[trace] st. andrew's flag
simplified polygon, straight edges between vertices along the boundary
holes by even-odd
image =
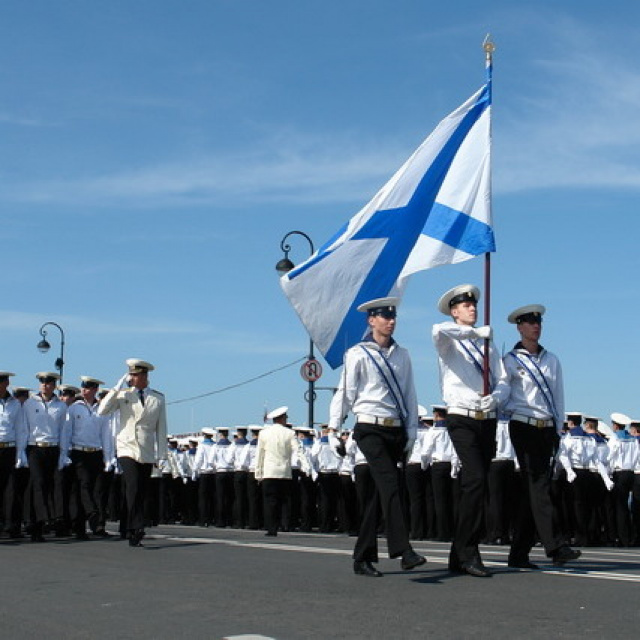
[[[315,344],[332,368],[341,366],[344,352],[362,338],[367,326],[366,314],[356,311],[359,305],[370,300],[400,294],[409,275],[435,266],[463,261],[495,249],[491,215],[490,171],[491,105],[491,80],[480,90],[444,119],[372,200],[306,261],[281,278],[282,287]]]

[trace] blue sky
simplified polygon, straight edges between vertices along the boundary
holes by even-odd
[[[34,384],[34,372],[52,367],[60,339],[51,330],[52,352],[44,356],[35,349],[42,322],[57,321],[66,332],[66,382],[88,373],[114,383],[123,372],[126,357],[141,357],[156,363],[153,383],[171,402],[226,387],[295,361],[307,353],[307,336],[281,291],[274,269],[282,236],[293,228],[307,232],[319,246],[370,199],[442,118],[470,96],[484,81],[483,38],[489,30],[495,39],[493,130],[494,215],[497,249],[492,259],[492,319],[498,346],[514,344],[517,332],[504,318],[515,306],[538,301],[548,307],[542,343],[561,357],[565,371],[567,407],[606,417],[614,410],[640,417],[637,397],[638,253],[640,177],[640,42],[636,36],[640,7],[628,2],[449,2],[362,0],[318,3],[282,0],[8,1],[0,8],[0,196],[3,293],[0,305],[0,367],[18,372],[15,384]],[[169,407],[170,430],[260,422],[264,408],[288,404],[293,422],[306,420],[305,387],[296,365],[237,389]],[[482,283],[482,259],[414,275],[404,298],[396,338],[412,352],[420,401],[427,405],[441,400],[430,326],[441,319],[434,306],[442,291],[462,282]],[[319,390],[315,418],[326,420],[330,393]],[[307,245],[293,240],[291,258],[298,263],[308,256]],[[326,369],[320,386],[334,386],[338,373]]]

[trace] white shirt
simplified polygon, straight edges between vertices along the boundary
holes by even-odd
[[[339,444],[338,439],[334,436],[328,436],[326,442],[321,438],[316,439],[311,450],[311,455],[316,469],[321,473],[330,473],[339,471],[341,462],[341,458],[336,452],[336,448]]]
[[[424,441],[426,437],[429,430],[428,428],[422,426],[417,430],[417,434],[412,451],[407,461],[407,464],[422,464],[422,453],[424,446]]]
[[[98,414],[99,403],[95,402],[91,407],[84,400],[80,399],[73,403],[67,412],[67,418],[62,433],[60,445],[61,451],[68,457],[69,451],[75,447],[88,447],[102,450],[104,463],[111,462],[115,448],[115,441],[109,416],[102,416]]]
[[[10,442],[14,442],[19,449],[23,449],[25,445],[24,421],[23,410],[20,401],[9,395],[9,397],[0,400],[0,442],[6,443]]]
[[[40,442],[52,445],[59,445],[61,433],[64,426],[67,414],[68,406],[55,395],[48,401],[44,401],[40,394],[29,396],[23,405],[24,417],[27,434],[27,443],[32,444]]]
[[[234,471],[249,471],[249,465],[250,445],[248,441],[242,443],[235,440],[232,445],[233,451]]]
[[[443,422],[438,422],[426,431],[423,442],[422,454],[423,466],[425,469],[431,464],[435,462],[450,462],[454,465],[459,465],[459,460],[447,429]]]
[[[483,362],[484,345],[485,340],[480,338],[475,327],[458,324],[452,321],[447,321],[433,326],[432,335],[438,354],[442,397],[447,407],[456,407],[476,411],[481,410],[481,400],[483,393],[483,376],[479,367]],[[509,396],[509,389],[506,372],[504,366],[491,340],[489,358],[491,395],[495,397],[499,405],[504,404]]]
[[[374,340],[365,340],[346,351],[343,373],[340,379],[339,386],[331,401],[329,427],[339,431],[344,419],[350,410],[357,416],[361,414],[383,418],[404,418],[404,424],[409,439],[415,439],[418,423],[417,397],[415,391],[411,361],[407,350],[401,347],[394,341],[388,349],[382,349]],[[387,384],[372,359],[362,347],[366,347],[380,367],[388,382],[392,387],[401,406],[401,415]],[[389,371],[390,366],[393,376]]]
[[[214,442],[210,439],[204,439],[198,446],[194,463],[194,470],[196,475],[203,474],[210,474],[215,472],[214,453]]]
[[[519,343],[503,359],[511,391],[508,401],[504,409],[505,413],[509,415],[517,414],[543,420],[554,419],[559,433],[561,433],[565,413],[564,404],[564,394],[562,370],[558,358],[552,353],[541,347],[539,353],[531,354]]]
[[[612,471],[633,470],[640,464],[640,445],[637,439],[632,437],[621,439],[614,435],[608,442],[609,452],[609,463]]]

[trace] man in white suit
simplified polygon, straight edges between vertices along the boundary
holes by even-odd
[[[268,425],[261,431],[257,446],[255,469],[255,480],[262,482],[264,503],[264,517],[267,536],[276,536],[281,516],[282,507],[291,492],[292,475],[291,464],[292,454],[294,450],[299,453],[304,472],[308,472],[309,468],[299,442],[294,431],[286,426],[288,407],[281,407],[269,413],[266,418],[273,421],[273,425]]]
[[[121,533],[126,532],[130,546],[139,547],[144,536],[144,500],[146,489],[153,467],[164,456],[167,436],[166,409],[164,395],[148,387],[148,373],[154,370],[154,366],[145,361],[137,359],[127,359],[128,372],[106,396],[101,402],[98,412],[101,416],[120,411],[120,422],[116,434],[116,455],[123,473],[126,504],[120,526]],[[130,388],[124,388],[127,383],[131,384]]]

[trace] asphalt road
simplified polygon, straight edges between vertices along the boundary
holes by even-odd
[[[94,639],[141,638],[146,639],[266,637],[279,640],[417,638],[637,638],[640,618],[636,600],[640,590],[640,549],[585,549],[582,558],[570,568],[554,569],[537,548],[531,558],[543,566],[541,571],[519,571],[506,568],[506,547],[483,547],[483,559],[496,573],[488,579],[448,574],[446,567],[448,544],[417,542],[414,547],[429,558],[427,565],[412,572],[401,572],[398,561],[382,560],[378,565],[385,577],[376,579],[353,575],[350,555],[354,539],[338,535],[284,533],[275,538],[265,538],[262,532],[173,526],[152,529],[143,549],[136,549],[115,538],[83,542],[53,539],[45,544],[0,542],[1,577],[0,620],[3,638]]]

